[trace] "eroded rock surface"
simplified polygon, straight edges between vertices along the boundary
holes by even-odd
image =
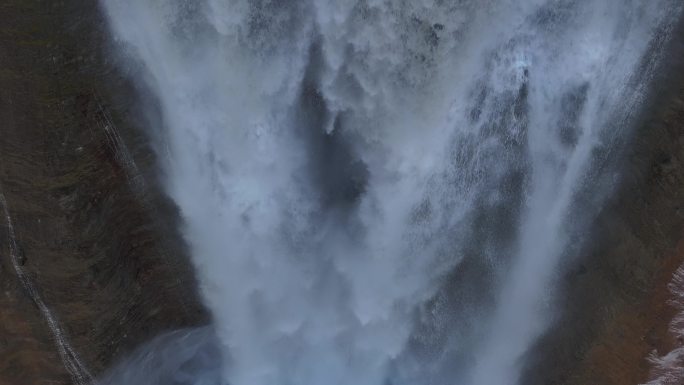
[[[145,176],[152,169],[154,160],[134,122],[130,89],[106,59],[106,28],[95,1],[8,0],[0,5],[0,188],[5,197],[20,254],[18,261],[82,362],[96,376],[115,360],[142,342],[166,330],[206,323],[207,316],[198,299],[191,265],[174,229],[177,215],[173,206],[163,198],[153,180]],[[77,382],[66,369],[54,335],[40,307],[21,283],[12,264],[7,220],[0,219],[0,384],[65,384]]]
[[[540,342],[528,365],[527,384],[618,385],[647,383],[653,366],[647,358],[666,354],[681,342],[669,331],[669,325],[677,310],[670,302],[672,295],[668,286],[675,272],[684,262],[684,154],[684,76],[684,25],[681,21],[673,34],[674,40],[665,49],[664,63],[652,87],[642,120],[622,159],[619,186],[601,212],[592,229],[593,240],[585,251],[582,260],[569,270],[561,290],[559,321]]]

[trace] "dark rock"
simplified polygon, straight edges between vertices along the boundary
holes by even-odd
[[[154,158],[142,133],[141,120],[134,112],[137,101],[132,85],[120,77],[106,51],[108,46],[107,29],[96,1],[7,0],[0,5],[0,117],[0,188],[4,193],[22,251],[17,260],[46,304],[59,322],[74,350],[93,374],[97,375],[145,341],[165,331],[208,323],[208,317],[198,298],[194,275],[185,247],[175,229],[178,219],[177,211],[150,176],[154,173]],[[62,363],[54,339],[41,311],[24,291],[9,261],[9,247],[4,217],[0,229],[1,281],[4,287],[0,297],[0,384],[71,384],[72,380]],[[144,192],[134,188],[129,179],[129,173],[104,129],[105,125],[113,125],[118,131],[146,181]]]
[[[594,241],[584,247],[582,260],[578,262],[581,276],[569,277],[560,291],[558,322],[538,343],[528,361],[524,384],[584,385],[589,384],[614,385],[640,384],[647,383],[652,366],[647,359],[654,350],[663,354],[677,346],[677,338],[669,333],[669,324],[677,310],[670,305],[671,294],[668,287],[675,271],[684,264],[684,218],[677,212],[684,198],[684,65],[684,21],[673,34],[675,41],[665,48],[666,59],[660,68],[631,142],[620,144],[627,150],[618,160],[623,179],[612,197],[602,208],[592,228]]]

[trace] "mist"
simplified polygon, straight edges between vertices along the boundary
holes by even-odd
[[[134,71],[133,77],[151,91],[162,115],[160,126],[150,130],[160,160],[166,191],[179,207],[204,300],[213,315],[212,328],[177,332],[159,338],[135,354],[143,358],[124,361],[106,377],[113,384],[349,385],[426,384],[501,385],[518,383],[526,354],[553,321],[556,310],[552,305],[558,276],[576,254],[577,245],[591,237],[590,221],[612,189],[616,155],[627,139],[660,58],[659,52],[683,6],[674,0],[606,0],[444,1],[212,0],[102,0],[117,48]]]

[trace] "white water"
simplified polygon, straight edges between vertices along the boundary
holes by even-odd
[[[562,259],[572,257],[570,237],[582,237],[584,227],[611,183],[600,179],[637,111],[671,23],[678,17],[679,1],[662,0],[384,1],[154,0],[102,0],[116,39],[157,98],[163,117],[162,135],[154,138],[163,158],[168,190],[181,209],[205,300],[213,313],[223,356],[223,378],[233,385],[295,384],[300,385],[382,385],[389,383],[516,384],[525,354],[553,318],[548,303]],[[194,384],[210,382],[198,372]]]

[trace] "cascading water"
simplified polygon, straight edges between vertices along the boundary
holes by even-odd
[[[682,8],[678,0],[492,0],[488,1],[324,0],[102,0],[116,40],[158,100],[164,126],[154,138],[162,160],[168,191],[180,207],[205,301],[213,313],[216,339],[206,343],[206,333],[190,332],[184,338],[202,335],[202,342],[173,345],[179,355],[200,357],[201,346],[219,346],[222,358],[210,369],[193,361],[194,372],[175,379],[176,383],[209,384],[220,380],[233,385],[315,385],[454,384],[493,385],[517,383],[525,353],[549,324],[553,314],[546,304],[563,258],[572,258],[572,243],[582,238],[594,207],[611,188],[602,177],[638,109],[658,57],[659,49]],[[161,376],[137,372],[139,383],[159,383]]]

